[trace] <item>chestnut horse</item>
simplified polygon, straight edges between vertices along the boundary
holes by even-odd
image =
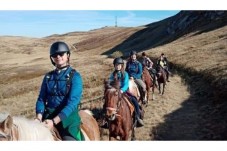
[[[160,66],[158,66],[157,70],[158,68],[157,72],[158,70],[158,75],[157,80],[158,84],[159,94],[163,95],[164,93],[165,87],[167,80],[167,78],[165,70]],[[163,84],[162,91],[161,90],[161,84]]]
[[[105,101],[104,106],[106,118],[108,122],[109,128],[109,140],[117,140],[119,136],[120,141],[121,140],[129,140],[131,133],[131,140],[135,139],[134,131],[135,127],[135,124],[133,124],[134,119],[133,116],[133,111],[130,110],[130,104],[128,104],[128,99],[125,95],[120,92],[119,81],[115,81],[113,86],[111,85],[109,81],[105,81],[105,85],[104,98]]]
[[[146,104],[148,104],[149,98],[150,87],[151,89],[152,87],[151,91],[152,89],[152,100],[154,100],[154,86],[155,88],[153,81],[153,80],[147,68],[145,67],[143,67],[142,79],[146,85],[146,95],[147,99],[145,100],[147,100]]]
[[[48,141],[61,140],[60,136],[56,134],[56,128],[55,131],[51,131],[43,125],[43,124],[33,120],[22,117],[13,117],[9,115],[3,119],[2,115],[1,114],[0,121],[0,132],[0,141],[26,141],[24,140],[33,141]],[[80,110],[79,113],[81,117],[82,122],[81,126],[81,130],[84,136],[85,140],[85,141],[94,140],[100,140],[100,133],[98,124],[91,114],[91,111],[87,110]]]

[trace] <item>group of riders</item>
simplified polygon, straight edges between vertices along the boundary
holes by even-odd
[[[126,66],[124,69],[124,62],[122,58],[120,57],[114,59],[113,63],[114,67],[114,71],[110,74],[109,80],[112,81],[116,79],[120,81],[120,91],[129,97],[132,104],[134,105],[135,109],[135,118],[137,122],[137,127],[140,127],[144,125],[144,124],[141,113],[141,108],[136,97],[128,91],[129,85],[129,79],[134,80],[134,81],[141,90],[142,99],[145,103],[146,102],[145,97],[146,90],[146,86],[143,80],[142,79],[143,68],[147,68],[153,80],[153,85],[154,83],[157,87],[156,81],[157,82],[158,73],[161,67],[162,68],[166,71],[167,79],[168,83],[169,81],[169,71],[167,58],[165,56],[163,52],[158,60],[157,61],[156,68],[155,70],[154,64],[151,60],[146,54],[144,51],[142,54],[142,64],[141,62],[137,60],[137,52],[135,51],[130,51],[130,56],[126,64]],[[108,128],[108,124],[104,117],[103,124],[100,126],[103,128]],[[105,110],[105,107],[102,108]]]
[[[35,120],[38,122],[42,122],[48,129],[52,129],[55,127],[60,133],[62,140],[84,140],[80,129],[81,119],[79,114],[79,110],[78,106],[80,102],[82,97],[83,87],[83,83],[82,78],[79,72],[74,69],[70,66],[70,58],[71,52],[68,45],[65,42],[59,41],[53,43],[50,47],[50,51],[49,56],[51,62],[55,69],[45,74],[41,86],[40,92],[36,102],[36,115]],[[113,62],[114,66],[114,70],[110,77],[110,81],[116,78],[120,79],[121,89],[121,93],[127,93],[135,107],[136,113],[136,118],[140,126],[144,125],[143,121],[141,118],[140,107],[136,98],[132,94],[128,93],[129,83],[129,78],[134,79],[137,84],[141,87],[144,92],[146,91],[146,87],[144,83],[141,78],[143,69],[143,65],[137,60],[137,53],[134,51],[130,51],[130,58],[127,63],[124,69],[124,62],[122,58],[115,58]],[[145,66],[151,73],[155,77],[157,72],[153,69],[153,62],[143,52],[143,63]],[[158,65],[162,66],[166,70],[168,71],[167,65],[167,61],[163,53],[158,61]]]

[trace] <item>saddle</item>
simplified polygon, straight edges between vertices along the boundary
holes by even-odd
[[[125,92],[125,96],[124,94],[123,97],[126,101],[129,107],[131,116],[132,116],[135,109],[134,105],[131,103],[130,98]]]

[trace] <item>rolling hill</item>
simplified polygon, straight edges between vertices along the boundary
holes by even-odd
[[[137,140],[227,140],[227,11],[181,11],[176,15],[157,22],[142,26],[136,27],[105,27],[85,32],[72,32],[61,35],[52,35],[42,38],[33,38],[6,36],[0,37],[0,65],[0,111],[9,113],[15,115],[22,115],[31,118],[35,116],[35,103],[38,95],[41,82],[44,74],[53,68],[49,59],[49,47],[52,42],[59,40],[67,42],[71,46],[72,53],[70,62],[81,74],[83,78],[84,89],[83,96],[83,103],[103,95],[103,79],[108,77],[112,69],[112,56],[122,56],[126,58],[130,50],[137,50],[139,56],[141,51],[146,51],[149,56],[155,62],[161,53],[165,53],[170,62],[173,75],[170,79],[171,81],[167,86],[167,90],[165,96],[158,96],[156,91],[156,101],[150,101],[149,105],[145,110],[145,126],[138,129]],[[101,101],[94,103],[88,103],[87,106],[91,108],[103,106]],[[103,131],[103,139],[106,139],[107,132]]]

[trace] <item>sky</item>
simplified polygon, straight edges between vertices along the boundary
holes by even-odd
[[[151,10],[137,10],[133,11],[127,10],[68,10],[70,11],[64,10],[0,10],[0,22],[1,20],[0,29],[0,36],[8,35],[11,36],[15,36],[36,37],[38,38],[48,36],[54,34],[64,34],[68,32],[81,31],[87,31],[100,28],[107,26],[115,26],[117,20],[117,26],[122,27],[134,27],[144,25],[161,20],[174,15],[180,11],[174,10],[165,11]]]

